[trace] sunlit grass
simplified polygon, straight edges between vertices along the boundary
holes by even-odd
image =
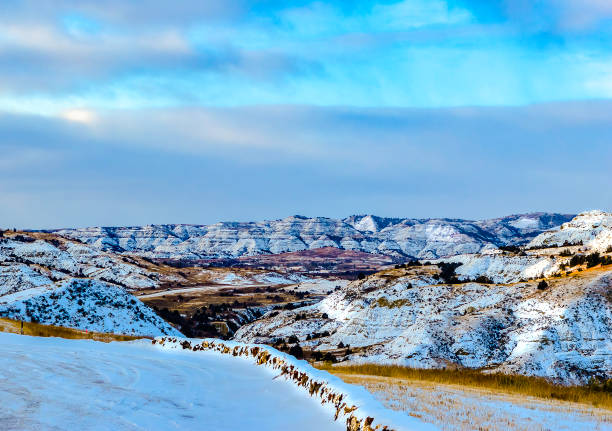
[[[368,375],[420,381],[485,389],[512,394],[529,396],[551,400],[557,400],[587,404],[612,411],[612,394],[585,386],[565,386],[554,384],[542,378],[498,373],[486,374],[477,370],[463,369],[420,369],[391,365],[366,364],[354,365],[333,365],[328,363],[316,366],[332,373],[338,373],[358,375]]]
[[[50,325],[46,325],[30,322],[23,322],[23,331],[20,321],[4,318],[0,318],[0,332],[6,332],[31,336],[46,337],[56,337],[70,339],[87,339],[104,342],[119,341],[129,341],[139,339],[144,337],[107,333],[101,333],[81,330],[72,328]]]

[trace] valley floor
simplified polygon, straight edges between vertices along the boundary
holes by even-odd
[[[14,430],[186,430],[199,429],[222,430],[345,430],[342,421],[334,422],[330,411],[283,379],[273,379],[270,371],[238,358],[205,352],[195,355],[190,352],[155,348],[149,341],[104,344],[87,340],[72,340],[32,337],[0,333],[0,429],[7,431]]]
[[[428,423],[434,424],[446,431],[600,431],[612,430],[612,412],[583,405],[564,402],[547,401],[523,396],[496,393],[488,390],[467,388],[456,385],[443,385],[434,383],[397,378],[348,374],[333,372],[346,382],[363,386],[387,407],[397,411],[404,411],[411,416],[419,418]]]

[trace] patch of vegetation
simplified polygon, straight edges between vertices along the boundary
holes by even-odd
[[[481,275],[475,279],[475,282],[482,284],[494,284],[492,280],[488,277],[484,275]]]
[[[451,384],[477,388],[490,389],[501,392],[531,396],[551,400],[558,400],[588,404],[601,408],[612,410],[612,380],[592,380],[592,383],[586,386],[565,386],[554,384],[543,378],[497,373],[485,374],[478,370],[468,369],[420,369],[391,365],[366,364],[356,365],[339,365],[323,364],[316,367],[334,373],[341,373],[355,375],[366,375],[432,382],[442,384]]]
[[[545,280],[542,280],[538,283],[537,288],[539,290],[544,290],[548,289],[549,285],[548,284]]]
[[[514,253],[518,253],[521,251],[520,247],[519,247],[515,245],[509,245],[505,246],[500,246],[499,249],[503,251]]]
[[[418,260],[411,260],[405,263],[395,265],[395,269],[403,269],[411,267],[419,266],[423,266],[422,265]]]
[[[463,264],[456,262],[447,263],[449,262],[441,262],[437,264],[440,270],[439,276],[442,281],[447,284],[458,284],[459,282],[455,272],[458,267]]]
[[[0,318],[0,332],[6,332],[26,335],[30,336],[47,337],[56,337],[68,339],[87,339],[104,342],[119,341],[130,341],[143,338],[150,338],[148,337],[142,337],[108,333],[103,333],[88,331],[65,327],[52,325],[45,325],[33,322],[21,321],[5,318]]]
[[[398,299],[390,302],[386,297],[381,297],[376,300],[375,306],[379,307],[392,308],[397,308],[402,307],[407,305],[411,305],[410,301],[406,299]]]
[[[612,257],[608,256],[601,256],[599,252],[595,252],[588,255],[582,254],[577,254],[572,257],[569,262],[569,267],[573,267],[582,265],[586,264],[586,268],[591,268],[601,264],[602,265],[608,265],[612,264]]]

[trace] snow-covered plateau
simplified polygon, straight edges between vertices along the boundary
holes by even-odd
[[[290,252],[327,247],[381,254],[403,258],[407,257],[432,259],[466,253],[475,253],[502,245],[527,242],[543,231],[556,227],[572,219],[571,215],[543,213],[532,213],[479,221],[451,219],[430,219],[386,218],[369,215],[335,219],[321,217],[309,218],[295,215],[281,220],[257,222],[224,222],[211,225],[152,225],[132,227],[95,227],[75,229],[61,229],[54,232],[67,237],[77,239],[98,249],[136,254],[152,258],[193,259],[226,258]]]
[[[343,415],[334,421],[336,411],[332,403],[323,403],[305,388],[282,376],[278,369],[257,365],[253,358],[225,354],[212,350],[196,352],[180,348],[178,342],[163,346],[146,341],[107,344],[91,341],[31,337],[0,333],[0,391],[3,395],[0,416],[0,429],[8,431],[31,430],[172,430],[198,429],[223,430],[266,430],[327,431],[349,429]],[[343,383],[338,378],[312,368],[307,363],[294,360],[277,351],[276,356],[299,372],[326,383],[342,394],[345,400],[355,400],[359,409],[397,430],[434,431],[438,428],[412,417],[388,410],[364,389]]]
[[[612,246],[612,213],[608,213],[601,211],[595,210],[582,213],[571,220],[554,229],[539,235],[530,242],[527,246],[532,248],[543,247],[558,247],[566,245],[582,245],[596,251],[603,252]]]

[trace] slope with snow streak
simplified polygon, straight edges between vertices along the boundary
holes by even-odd
[[[85,340],[69,340],[0,334],[0,391],[3,395],[0,417],[0,430],[36,429],[41,430],[174,430],[206,429],[217,430],[344,430],[345,424],[334,421],[329,410],[285,379],[274,379],[271,371],[247,360],[213,352],[195,352],[157,348],[146,342],[104,344]],[[416,429],[432,429],[425,425]]]

